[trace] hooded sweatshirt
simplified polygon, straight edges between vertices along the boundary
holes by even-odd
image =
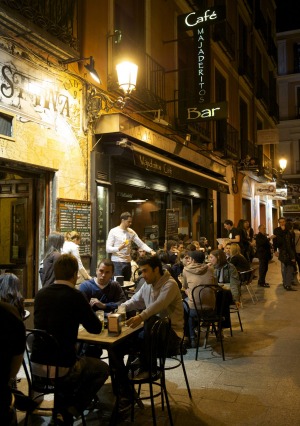
[[[195,309],[192,297],[192,289],[198,285],[215,285],[214,271],[213,267],[209,266],[205,264],[201,264],[193,262],[184,267],[183,272],[183,288],[187,289],[188,303],[190,309]],[[209,300],[205,300],[203,308],[207,307],[207,308],[211,307]],[[198,296],[196,296],[196,307],[198,310],[201,309],[199,301],[197,305],[197,300]],[[212,306],[214,301],[211,301]]]

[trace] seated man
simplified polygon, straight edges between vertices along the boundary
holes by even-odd
[[[11,385],[14,381],[17,374],[22,363],[24,350],[25,350],[25,326],[16,308],[4,302],[0,302],[0,321],[2,325],[1,329],[0,366],[0,417],[2,425],[16,425],[17,423],[16,414],[13,405],[13,398],[11,389]]]
[[[171,321],[171,331],[169,336],[168,353],[173,354],[178,353],[180,342],[183,336],[184,320],[182,298],[180,290],[176,282],[167,270],[164,271],[162,264],[157,256],[143,258],[139,262],[140,270],[145,282],[138,292],[133,295],[132,298],[125,302],[126,311],[138,310],[141,312],[134,316],[127,321],[127,325],[134,328],[141,324],[142,322],[150,319],[155,316],[163,317],[168,316]]]
[[[113,280],[114,266],[113,262],[108,259],[103,259],[98,264],[96,272],[97,276],[80,284],[79,290],[84,293],[93,309],[94,310],[103,310],[108,313],[116,310],[120,304],[126,302],[126,297],[122,288],[118,282]]]
[[[36,294],[34,305],[34,328],[45,330],[56,338],[60,347],[60,353],[59,366],[70,368],[68,374],[60,379],[60,386],[59,411],[64,419],[64,424],[73,425],[73,416],[79,416],[95,396],[108,377],[108,365],[99,359],[86,357],[78,358],[76,351],[77,336],[79,324],[82,324],[87,331],[94,334],[100,334],[102,325],[98,318],[82,293],[75,289],[78,271],[78,261],[72,254],[62,254],[54,264],[55,283],[42,289]],[[45,363],[51,353],[33,342],[32,359],[35,362]]]
[[[183,307],[181,293],[177,284],[168,271],[164,271],[161,262],[157,256],[151,256],[140,259],[139,264],[142,276],[145,280],[145,282],[137,293],[124,303],[127,312],[139,310],[139,314],[132,317],[127,321],[127,325],[133,328],[137,327],[144,321],[150,328],[156,316],[164,317],[169,316],[171,320],[171,329],[169,338],[168,353],[173,354],[178,353],[180,343],[183,336],[184,320]],[[115,350],[110,350],[110,357],[111,367],[115,369],[117,382],[118,382],[120,397],[119,410],[122,411],[130,408],[130,397],[131,393],[128,381],[128,372],[123,359],[125,354],[128,354],[129,348],[140,353],[141,367],[139,371],[140,377],[148,371],[141,371],[147,369],[147,334],[141,331],[136,339],[117,346]]]

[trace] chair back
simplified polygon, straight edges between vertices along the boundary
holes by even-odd
[[[150,343],[149,350],[150,348],[149,364],[150,362],[149,368],[150,376],[153,376],[160,372],[164,370],[165,363],[167,355],[169,337],[171,326],[170,318],[166,317],[164,318],[160,318],[155,321],[150,330]]]
[[[224,301],[224,292],[220,286],[216,285],[197,285],[192,291],[192,296],[194,304],[195,305],[199,321],[210,322],[218,322],[222,320]]]
[[[30,395],[33,391],[45,393],[55,393],[55,387],[59,378],[64,376],[69,372],[69,368],[61,367],[58,366],[59,352],[59,345],[55,337],[47,333],[45,330],[33,329],[31,330],[27,330],[25,354],[26,354],[26,360],[29,370],[25,368],[25,372],[28,382]]]
[[[245,271],[239,272],[240,281],[241,285],[245,284],[249,285],[248,284],[252,282],[255,273],[255,269],[252,268],[252,269]]]

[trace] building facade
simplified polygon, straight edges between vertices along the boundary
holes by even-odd
[[[40,0],[0,0],[0,47],[1,84],[0,107],[0,175],[1,242],[0,257],[1,269],[14,271],[22,277],[24,295],[31,298],[39,287],[38,268],[43,255],[46,236],[52,230],[80,229],[82,236],[81,255],[93,275],[97,260],[105,255],[105,240],[110,228],[119,224],[120,212],[129,210],[133,216],[133,228],[156,248],[175,236],[185,240],[206,236],[213,247],[222,233],[222,222],[229,217],[236,223],[241,218],[248,219],[256,230],[260,222],[265,222],[270,233],[278,210],[277,202],[268,196],[256,196],[256,184],[273,180],[273,171],[277,158],[276,139],[258,137],[259,131],[275,130],[278,119],[276,87],[275,3],[271,0],[264,2],[251,1],[127,0],[102,0],[100,8],[98,1],[67,0],[63,2]],[[119,86],[115,69],[118,62],[127,59],[138,64],[138,76],[135,89],[127,96]],[[102,80],[96,84],[90,77],[91,68],[95,69]]]

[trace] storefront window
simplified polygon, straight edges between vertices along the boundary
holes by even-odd
[[[190,237],[192,229],[191,230],[192,216],[192,203],[191,199],[179,196],[173,194],[172,201],[172,208],[179,209],[179,223],[178,234],[179,238],[185,241]]]
[[[120,213],[127,211],[131,213],[133,218],[132,228],[136,231],[140,238],[142,239],[155,250],[164,245],[165,233],[166,194],[141,188],[131,187],[126,185],[116,184],[116,201],[113,216],[113,226],[117,226],[120,222]]]

